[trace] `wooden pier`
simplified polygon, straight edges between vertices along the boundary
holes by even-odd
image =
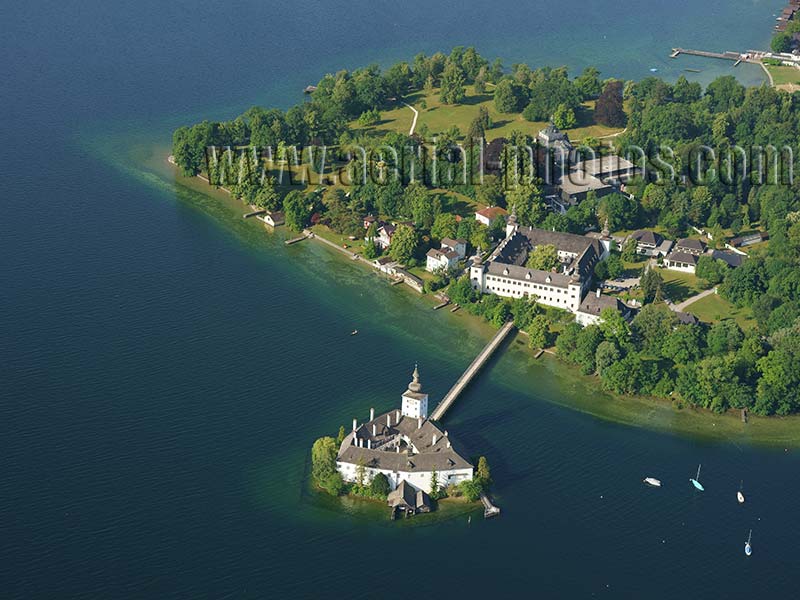
[[[262,209],[258,210],[257,210],[244,214],[242,218],[247,219],[256,216],[262,215],[266,213],[266,210]]]
[[[673,48],[669,58],[676,58],[682,54],[717,59],[733,61],[734,67],[743,62],[759,63],[761,59],[769,53],[755,51],[741,52],[726,51],[724,52],[712,52],[700,50],[680,48]]]
[[[514,328],[514,321],[509,321],[499,330],[473,361],[455,384],[437,406],[430,416],[431,420],[440,420],[462,392],[484,365],[497,349],[503,341]]]
[[[500,508],[494,505],[486,492],[481,492],[480,499],[484,506],[484,518],[490,518],[496,516],[500,514]]]
[[[291,245],[297,243],[304,240],[308,238],[309,236],[308,234],[304,233],[304,234],[298,237],[287,240],[284,242],[286,246]]]
[[[442,308],[443,308],[449,304],[449,300],[445,300],[433,307],[433,310],[438,310]]]

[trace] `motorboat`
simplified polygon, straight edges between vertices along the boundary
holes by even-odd
[[[646,477],[643,481],[645,482],[644,483],[650,486],[657,487],[661,487],[662,485],[661,481],[659,479],[651,477]]]
[[[749,536],[747,541],[745,542],[744,551],[747,557],[752,555],[752,548],[751,544],[752,530],[750,530]]]

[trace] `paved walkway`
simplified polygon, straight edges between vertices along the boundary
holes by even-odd
[[[670,306],[673,311],[680,312],[684,312],[687,307],[694,302],[703,298],[711,294],[715,293],[715,287],[713,287],[689,298],[678,304],[671,304]]]
[[[418,110],[409,104],[405,102],[402,103],[409,108],[414,112],[414,116],[409,132],[409,136],[413,135],[416,127],[417,121],[419,114]]]

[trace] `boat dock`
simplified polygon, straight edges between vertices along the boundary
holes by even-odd
[[[266,213],[266,209],[259,209],[261,210],[257,210],[244,214],[242,218],[246,219],[257,216],[262,215]]]
[[[299,242],[304,240],[308,238],[310,236],[306,233],[304,233],[304,234],[298,237],[287,240],[284,241],[284,244],[288,246]]]
[[[449,300],[445,300],[433,307],[433,310],[438,310],[442,308],[443,308],[449,304]]]
[[[482,492],[480,496],[480,500],[484,506],[484,518],[490,518],[496,516],[500,514],[500,508],[494,505],[489,497],[486,492]]]
[[[497,349],[503,341],[514,328],[514,321],[509,321],[499,330],[473,361],[455,384],[437,406],[430,416],[431,420],[441,420],[445,413]]]
[[[700,50],[679,48],[673,48],[670,57],[674,59],[683,54],[723,60],[729,60],[734,62],[734,67],[739,65],[742,62],[757,63],[770,53],[751,50],[746,52],[735,52],[731,51],[719,52],[713,52]]]

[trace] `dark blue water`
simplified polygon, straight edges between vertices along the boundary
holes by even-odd
[[[800,461],[794,451],[756,449],[738,437],[716,444],[611,424],[555,405],[561,394],[592,396],[596,391],[530,359],[514,345],[462,398],[447,423],[473,449],[490,457],[503,516],[489,523],[462,515],[423,526],[389,523],[384,511],[319,498],[306,486],[307,452],[314,438],[369,410],[395,406],[416,360],[432,398],[441,397],[486,339],[486,331],[424,308],[417,299],[313,245],[289,247],[238,217],[242,210],[187,190],[154,168],[153,144],[168,144],[172,127],[201,117],[228,118],[254,102],[286,106],[325,71],[473,43],[486,55],[535,64],[599,65],[607,76],[640,77],[653,65],[673,77],[681,71],[664,57],[672,45],[733,49],[763,45],[780,2],[718,2],[663,3],[599,2],[560,7],[545,2],[517,3],[312,3],[274,7],[258,2],[24,4],[0,7],[1,78],[3,211],[0,221],[0,448],[0,589],[7,598],[364,597],[455,596],[787,598],[795,596],[796,502]],[[687,481],[701,461],[706,494],[692,493]],[[666,481],[663,490],[644,490],[639,480],[650,473]],[[727,64],[703,63],[702,77],[731,70]],[[755,555],[746,561],[741,548],[752,527]],[[739,508],[733,496],[744,478],[749,502]]]

